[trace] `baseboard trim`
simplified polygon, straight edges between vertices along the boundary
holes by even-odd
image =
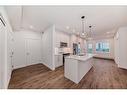
[[[54,71],[55,69],[50,67],[47,65],[43,63],[42,64],[44,65],[50,69],[50,70]]]

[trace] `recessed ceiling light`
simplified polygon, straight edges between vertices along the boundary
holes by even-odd
[[[110,34],[112,32],[107,32],[105,33]]]
[[[30,25],[30,29],[33,29],[33,27],[34,26]]]
[[[66,25],[66,29],[69,29],[71,27],[67,26]]]

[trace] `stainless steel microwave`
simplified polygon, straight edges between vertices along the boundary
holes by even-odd
[[[65,42],[60,42],[60,48],[67,47],[68,47],[68,44]]]

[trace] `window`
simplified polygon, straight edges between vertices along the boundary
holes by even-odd
[[[93,49],[92,48],[92,44],[88,44],[88,53],[92,53]]]
[[[96,51],[99,52],[109,52],[109,43],[105,42],[98,42],[100,43],[96,43]]]

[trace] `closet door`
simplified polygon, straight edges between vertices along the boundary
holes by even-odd
[[[26,61],[27,65],[29,65],[36,64],[41,62],[41,43],[40,39],[26,39]]]

